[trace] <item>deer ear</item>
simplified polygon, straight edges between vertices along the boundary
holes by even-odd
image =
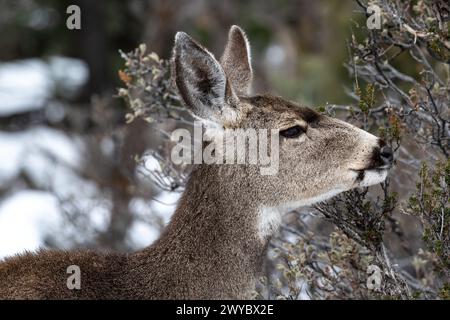
[[[225,73],[222,67],[213,55],[196,42],[184,32],[177,32],[175,39],[175,43],[172,62],[173,78],[180,95],[187,107],[192,111],[195,116],[205,120],[211,120],[218,123],[231,122],[238,119],[237,103],[238,99],[228,81]]]
[[[225,72],[229,79],[231,84],[238,95],[250,95],[253,74],[251,65],[250,46],[245,33],[240,27],[233,25],[230,29],[228,37],[228,41],[223,54],[220,60]]]

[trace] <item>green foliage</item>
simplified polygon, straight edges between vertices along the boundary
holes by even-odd
[[[438,162],[432,171],[427,164],[423,163],[419,173],[419,179],[416,186],[416,191],[410,198],[408,204],[408,212],[419,217],[423,225],[423,240],[426,245],[429,252],[434,255],[434,269],[439,277],[450,277],[450,160]],[[448,294],[448,283],[441,286],[440,293],[444,296]]]
[[[358,106],[361,111],[365,114],[369,114],[368,113],[373,107],[375,103],[375,85],[370,83],[366,85],[365,90],[363,90],[357,85],[355,89],[355,93],[359,98]]]
[[[439,291],[439,295],[441,299],[450,300],[450,283],[445,283],[441,288]]]

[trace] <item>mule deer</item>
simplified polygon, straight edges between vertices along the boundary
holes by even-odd
[[[320,114],[310,109],[271,95],[250,95],[252,72],[249,43],[243,31],[234,25],[230,30],[227,44],[220,62],[210,53],[186,34],[181,32],[177,33],[173,53],[174,82],[184,103],[196,117],[219,130],[226,128],[263,128],[279,130],[279,172],[274,175],[261,175],[257,167],[250,165],[200,165],[194,168],[172,219],[159,239],[151,246],[133,254],[96,253],[89,251],[76,251],[70,252],[45,250],[9,258],[0,263],[0,298],[15,298],[113,299],[122,298],[157,299],[194,298],[248,298],[260,273],[269,238],[277,229],[283,214],[295,208],[325,200],[341,192],[357,187],[373,185],[384,181],[392,161],[392,151],[378,138],[345,122]],[[81,289],[69,290],[66,285],[68,275],[66,271],[69,265],[78,265],[81,272]]]

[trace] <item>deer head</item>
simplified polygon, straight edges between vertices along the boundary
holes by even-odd
[[[260,213],[260,233],[263,238],[270,233],[273,222],[278,220],[283,212],[325,200],[339,193],[357,187],[364,187],[382,182],[386,177],[393,159],[392,150],[379,138],[348,123],[321,114],[311,109],[272,95],[251,95],[252,72],[249,43],[245,34],[239,27],[233,26],[230,30],[227,44],[220,62],[209,52],[185,33],[179,32],[176,36],[173,58],[174,81],[184,102],[196,117],[203,120],[208,126],[212,125],[219,129],[232,128],[275,129],[279,131],[279,172],[274,175],[261,175],[259,171],[248,165],[230,167],[222,170],[223,175],[228,175],[248,187],[245,191],[252,200],[258,204]]]

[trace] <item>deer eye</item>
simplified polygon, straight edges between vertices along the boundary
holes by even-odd
[[[280,131],[280,135],[286,138],[296,138],[300,136],[301,134],[305,133],[305,129],[302,127],[298,125],[296,125],[287,129],[283,130]]]

